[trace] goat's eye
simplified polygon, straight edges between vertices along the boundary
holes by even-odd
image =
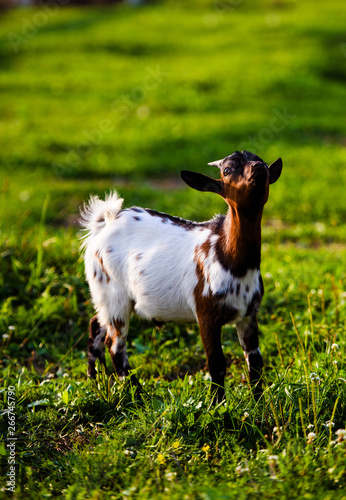
[[[228,167],[226,167],[223,171],[223,175],[226,176],[227,176],[231,173],[231,169]]]

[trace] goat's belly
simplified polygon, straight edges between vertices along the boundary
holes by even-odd
[[[179,280],[172,270],[164,274],[150,272],[136,276],[132,284],[130,295],[134,303],[134,310],[140,316],[149,319],[154,318],[159,321],[188,322],[196,322],[196,307],[194,293],[194,289],[196,285],[197,279],[193,272],[191,277],[186,272],[184,277]],[[185,273],[179,273],[178,276],[183,276]]]
[[[168,294],[162,293],[161,297],[147,295],[143,296],[140,295],[135,298],[134,310],[138,316],[148,319],[154,319],[158,321],[169,322],[167,321],[178,322],[197,322],[194,305],[188,303],[188,301],[177,300]]]
[[[130,262],[128,274],[129,278],[129,296],[133,300],[135,312],[140,316],[149,319],[154,318],[159,321],[196,322],[196,308],[194,291],[198,281],[193,260],[193,251],[181,254],[178,248],[175,252],[162,248],[160,254],[155,254],[155,259],[150,255],[145,255],[140,259],[134,259]]]

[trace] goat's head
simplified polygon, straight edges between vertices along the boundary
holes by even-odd
[[[281,174],[282,168],[282,161],[280,157],[269,166],[258,156],[247,151],[236,151],[231,155],[222,159],[208,164],[220,169],[221,179],[217,180],[199,173],[182,170],[181,175],[182,179],[191,187],[200,191],[205,191],[214,192],[222,196],[230,206],[236,205],[238,209],[246,211],[257,211],[261,209],[267,201],[269,192],[269,185],[277,181]]]

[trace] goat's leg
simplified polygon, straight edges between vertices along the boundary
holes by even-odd
[[[96,375],[95,363],[97,359],[105,366],[105,348],[104,341],[106,333],[106,328],[100,326],[97,315],[96,315],[90,320],[89,327],[88,352],[88,377],[95,379]]]
[[[129,324],[129,318],[124,321],[117,319],[119,320],[113,320],[111,325],[108,326],[105,342],[109,350],[112,362],[119,379],[123,379],[129,375],[130,366],[127,353],[126,342]],[[142,387],[134,374],[129,377],[132,383],[140,388]]]
[[[212,382],[211,387],[212,395],[214,403],[220,403],[225,397],[224,382],[226,371],[226,361],[222,350],[221,341],[221,326],[211,324],[209,318],[199,318],[199,325],[202,341],[207,358],[208,366]]]
[[[252,316],[243,318],[237,325],[237,330],[239,341],[244,352],[248,367],[250,383],[253,388],[255,399],[258,400],[262,393],[261,380],[263,364],[263,361],[261,353],[259,349],[258,332],[258,322],[255,314]]]
[[[106,338],[105,343],[108,347],[112,362],[116,372],[120,379],[122,379],[129,374],[130,367],[127,354],[126,342],[127,332],[128,329],[125,323],[121,320],[114,320],[111,325],[108,325]]]

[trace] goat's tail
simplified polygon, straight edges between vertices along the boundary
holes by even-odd
[[[88,202],[84,204],[83,208],[81,211],[81,216],[80,223],[85,233],[81,238],[84,240],[82,246],[85,247],[89,238],[90,237],[95,235],[108,224],[114,221],[122,208],[123,199],[119,197],[116,191],[112,192],[106,196],[105,200],[101,200],[98,196],[91,196]]]

